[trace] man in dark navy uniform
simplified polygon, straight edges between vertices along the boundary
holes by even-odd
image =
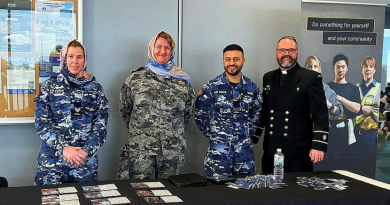
[[[291,36],[284,36],[278,42],[276,52],[276,57],[280,67],[265,74],[263,78],[263,106],[259,128],[253,136],[253,142],[256,143],[264,130],[264,142],[263,146],[264,152],[262,160],[262,169],[263,173],[273,173],[273,157],[277,148],[281,148],[285,158],[285,172],[308,172],[313,170],[313,164],[322,161],[327,150],[327,144],[329,132],[328,112],[321,74],[313,71],[304,69],[297,62],[298,52],[298,45],[296,39]]]

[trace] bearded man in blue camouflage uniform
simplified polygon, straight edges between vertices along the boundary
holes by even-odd
[[[258,123],[260,115],[262,98],[257,85],[248,78],[242,74],[241,70],[245,61],[243,49],[239,45],[233,44],[226,47],[223,51],[223,60],[225,71],[223,74],[210,81],[203,86],[198,95],[195,106],[195,122],[200,130],[210,141],[204,164],[207,178],[218,180],[229,179],[232,175],[238,175],[245,174],[250,175],[255,174],[254,154],[252,145],[251,136],[255,131]]]
[[[35,126],[38,134],[42,140],[41,148],[38,156],[37,171],[35,178],[35,185],[93,181],[98,181],[98,159],[96,153],[98,149],[102,146],[106,138],[107,131],[108,111],[108,101],[103,92],[102,87],[91,74],[85,71],[87,59],[85,47],[78,40],[73,40],[63,47],[61,51],[60,71],[54,74],[40,86],[39,93],[35,99],[36,104],[35,117]]]

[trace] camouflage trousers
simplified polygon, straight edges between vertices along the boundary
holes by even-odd
[[[120,157],[119,165],[118,169],[117,178],[118,180],[135,179],[146,179],[167,178],[172,175],[178,175],[180,174],[185,162],[184,154],[174,155],[147,155],[139,153],[134,153],[128,154],[123,152]]]
[[[206,155],[204,162],[206,177],[209,178],[214,178],[229,177],[233,175],[252,175],[256,173],[255,169],[254,156],[253,148],[250,140],[246,140],[243,142],[236,142],[234,146],[227,142],[211,142]]]
[[[81,166],[77,167],[72,165],[64,160],[64,159],[44,157],[45,156],[39,155],[38,161],[37,172],[35,178],[35,185],[61,184],[64,183],[86,182],[97,181],[98,179],[98,157],[89,157],[85,160]]]

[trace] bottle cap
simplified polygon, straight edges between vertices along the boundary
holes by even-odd
[[[278,147],[277,152],[281,152],[282,151],[280,147],[279,149]]]

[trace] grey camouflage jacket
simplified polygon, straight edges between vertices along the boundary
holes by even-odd
[[[163,76],[157,75],[149,69],[145,67],[141,67],[132,71],[132,72],[123,85],[121,89],[120,100],[120,113],[124,120],[129,131],[128,137],[122,151],[129,153],[135,152],[150,155],[169,155],[184,154],[186,147],[186,142],[184,136],[184,130],[192,116],[195,94],[191,84],[184,80],[168,76]]]

